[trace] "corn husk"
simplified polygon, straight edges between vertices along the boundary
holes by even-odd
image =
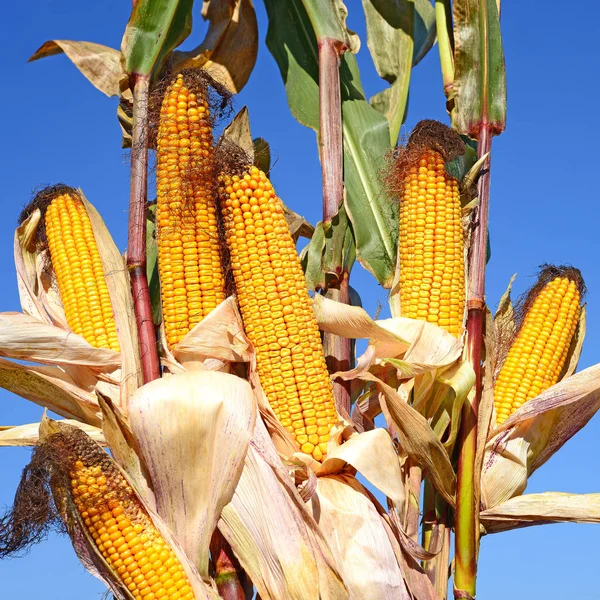
[[[480,520],[484,533],[493,533],[537,525],[566,522],[591,523],[600,523],[600,494],[573,494],[553,492],[531,494],[515,497],[499,505],[481,512]]]
[[[40,422],[16,426],[0,426],[0,447],[29,447],[38,445],[39,435]],[[104,446],[106,443],[102,429],[73,420],[64,420],[58,422],[67,424],[80,429],[96,442]]]
[[[34,211],[15,232],[14,254],[20,299],[24,314],[6,313],[1,315],[0,355],[21,360],[58,366],[76,387],[91,393],[97,388],[110,397],[122,411],[126,413],[127,399],[141,383],[139,348],[128,274],[120,254],[96,210],[79,191],[89,216],[93,232],[99,249],[113,310],[121,352],[91,347],[82,337],[73,333],[68,326],[53,271],[48,270],[48,250],[38,250],[36,236],[41,217],[39,209]],[[63,402],[61,416],[78,419],[84,418],[76,409],[65,410],[67,402]],[[24,389],[16,382],[14,374],[5,382],[8,390],[18,393]],[[35,401],[54,410],[51,404],[46,404],[40,393]],[[75,393],[71,402],[76,404],[78,400]]]
[[[153,482],[157,510],[170,527],[186,552],[194,561],[203,577],[208,580],[208,555],[209,543],[222,509],[231,499],[241,474],[250,437],[253,430],[256,410],[252,390],[246,381],[229,374],[207,371],[167,376],[143,386],[130,400],[130,424]]]
[[[373,504],[358,481],[349,475],[319,476],[316,496],[311,499],[311,508],[313,516],[319,527],[331,544],[333,551],[337,554],[343,577],[351,599],[393,600],[410,598],[391,543],[381,518]]]
[[[54,412],[59,415],[68,419],[74,419],[93,426],[99,426],[101,421],[100,412],[96,396],[76,385],[72,378],[57,366],[35,366],[23,365],[0,359],[0,387],[6,389]]]
[[[161,333],[163,352],[163,364],[173,373],[181,373],[194,370],[218,370],[222,369],[232,362],[251,362],[253,354],[253,349],[244,332],[242,320],[237,305],[236,296],[230,296],[220,304],[208,315],[182,338],[180,342],[170,351],[164,334],[164,327],[161,327]]]
[[[71,494],[68,490],[68,481],[65,486],[58,482],[52,489],[56,507],[62,519],[73,542],[74,548],[81,561],[91,574],[97,577],[104,582],[119,600],[133,600],[133,596],[119,580],[97,548],[81,517],[74,504]],[[219,596],[213,588],[204,582],[191,562],[159,515],[140,498],[138,498],[150,516],[155,526],[173,550],[185,570],[197,600],[218,600]],[[40,424],[39,442],[43,444],[48,442],[53,434],[59,431],[67,432],[70,426],[63,423],[59,423],[45,417]],[[122,476],[128,480],[126,473],[121,471]],[[130,482],[135,490],[135,485]]]
[[[253,436],[247,452],[241,477],[231,501],[222,511],[219,529],[226,539],[263,600],[334,600],[348,598],[348,593],[343,583],[338,566],[326,540],[306,508],[281,461],[262,421],[257,420]]]
[[[502,424],[491,432],[486,445],[481,482],[482,500],[485,507],[490,509],[504,503],[512,497],[522,494],[526,487],[528,477],[543,464],[578,431],[583,427],[600,408],[600,363],[565,379],[523,405]]]

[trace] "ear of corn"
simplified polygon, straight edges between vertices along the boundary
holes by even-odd
[[[281,201],[277,197],[269,180],[262,171],[252,166],[241,176],[221,176],[221,201],[226,239],[231,255],[231,265],[246,333],[256,348],[259,378],[272,408],[282,424],[292,433],[303,451],[320,461],[325,456],[331,428],[337,419],[331,384],[325,362],[320,335],[295,245],[286,222]]]
[[[155,526],[131,487],[112,462],[109,456],[81,433],[75,448],[75,457],[70,468],[70,486],[75,506],[99,551],[105,559],[113,572],[136,599],[151,600],[194,600],[194,594],[187,576],[179,560]]]
[[[222,269],[213,184],[213,157],[212,136],[208,102],[203,94],[194,92],[186,86],[183,75],[178,75],[166,93],[161,108],[157,142],[157,234],[159,274],[161,282],[162,308],[166,336],[169,346],[173,346],[225,298],[225,283]]]
[[[522,324],[508,352],[494,385],[494,398],[497,424],[503,423],[515,410],[553,385],[557,383],[562,370],[577,326],[581,311],[580,304],[581,299],[580,282],[564,273],[547,282],[530,305],[524,315]]]
[[[109,348],[119,352],[119,344],[111,302],[99,253],[88,214],[76,191],[61,193],[50,202],[45,212],[45,224],[49,250],[68,324],[74,332],[84,337],[92,346]]]
[[[423,320],[436,324],[457,337],[462,327],[465,298],[464,243],[458,182],[445,172],[442,154],[432,150],[424,150],[419,160],[408,167],[400,200],[399,243],[401,312],[404,317]]]

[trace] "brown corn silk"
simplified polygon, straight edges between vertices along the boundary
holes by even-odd
[[[23,212],[20,219],[22,221],[37,208],[42,212],[43,219],[38,235],[39,246],[43,249],[47,247],[50,257],[50,261],[55,274],[59,292],[69,327],[93,346],[120,351],[112,305],[98,248],[87,211],[79,194],[75,189],[62,185],[58,185],[41,190]]]
[[[112,460],[100,447],[81,432],[71,433],[68,443],[71,447],[69,466],[70,488],[75,507],[94,542],[114,574],[136,599],[153,600],[191,600],[195,597],[186,574],[178,558],[157,529],[132,488],[114,464]]]
[[[257,370],[263,388],[274,412],[280,421],[294,436],[302,451],[321,461],[325,456],[331,429],[338,419],[318,327],[303,272],[293,239],[285,219],[283,206],[267,176],[256,167],[247,167],[238,175],[223,174],[220,178],[220,196],[224,227],[238,299],[246,333],[256,349]]]
[[[547,266],[542,269],[537,282],[526,295],[519,310],[521,321],[514,339],[510,342],[510,346],[494,384],[494,401],[497,425],[501,424],[518,408],[558,382],[570,349],[581,314],[581,300],[584,288],[580,272],[575,268]]]
[[[157,148],[157,228],[158,262],[161,285],[162,309],[167,342],[171,347],[178,343],[189,331],[215,308],[226,296],[216,212],[212,130],[206,91],[194,85],[191,78],[179,73],[166,91],[161,107],[156,144]]]
[[[464,144],[457,134],[442,124],[434,121],[423,121],[415,127],[406,147],[399,150],[389,179],[393,191],[399,192],[399,251],[401,315],[405,317],[423,320],[436,324],[457,337],[462,329],[465,304],[465,268],[464,249],[465,243],[462,222],[462,213],[458,181],[445,172],[445,162],[464,152]]]

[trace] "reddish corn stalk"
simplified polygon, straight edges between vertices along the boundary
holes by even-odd
[[[144,384],[160,377],[160,368],[146,270],[146,208],[147,186],[148,146],[148,108],[149,76],[132,75],[134,84],[133,97],[134,113],[132,135],[131,169],[127,265],[131,280],[131,286],[139,338]]]
[[[341,56],[345,48],[338,40],[326,38],[319,41],[319,111],[320,115],[319,146],[322,170],[323,200],[323,223],[329,223],[338,212],[343,200],[343,152],[341,94],[339,69]],[[351,353],[351,340],[325,333],[324,345],[328,368],[332,372],[350,369]],[[349,382],[337,381],[333,383],[334,396],[339,412],[349,414],[351,401]],[[345,270],[340,277],[339,291],[334,294],[339,302],[349,304],[349,272]]]
[[[215,571],[214,579],[220,596],[225,600],[246,600],[247,596],[244,586],[240,579],[246,579],[245,574],[234,555],[231,547],[219,531],[215,530],[211,539],[210,548]],[[250,597],[252,597],[251,586],[250,586]]]

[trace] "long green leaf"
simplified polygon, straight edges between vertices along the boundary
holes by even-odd
[[[167,55],[187,38],[191,30],[193,0],[138,0],[135,4],[125,31],[121,48],[127,73],[141,75],[150,75],[154,71],[159,69],[161,64]]]
[[[473,137],[477,136],[482,125],[488,123],[492,134],[499,134],[504,130],[506,119],[506,76],[499,18],[496,0],[457,0],[454,2],[455,76],[453,96],[452,125],[458,132]]]
[[[392,85],[371,98],[371,104],[388,118],[390,126],[390,139],[392,144],[396,143],[401,126],[405,118],[412,67],[420,61],[433,45],[435,38],[435,12],[429,0],[363,0],[367,29],[367,43],[376,68],[379,75]]]
[[[397,215],[385,193],[380,178],[384,163],[384,157],[391,147],[387,119],[366,102],[355,57],[347,53],[342,58],[340,70],[344,145],[344,178],[346,189],[345,207],[355,235],[357,259],[385,286],[389,287],[393,277],[396,251]],[[319,132],[318,57],[317,40],[310,21],[301,0],[265,0],[269,21],[267,44],[279,67],[286,89],[288,103],[292,113],[299,122]]]

